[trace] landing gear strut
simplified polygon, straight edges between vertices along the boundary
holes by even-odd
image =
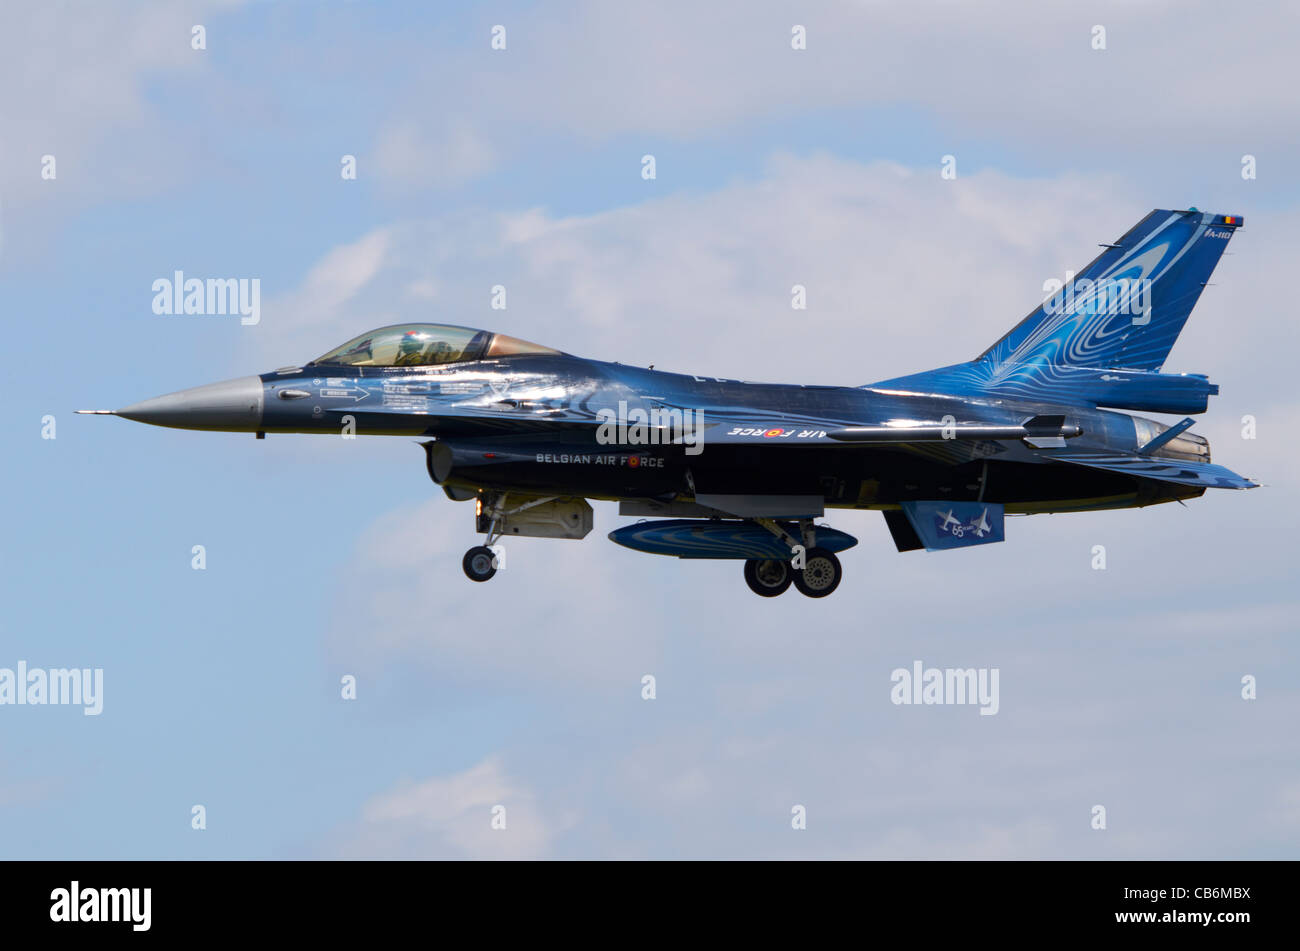
[[[498,542],[504,537],[535,537],[581,539],[590,532],[592,524],[592,510],[585,498],[554,496],[534,496],[524,493],[479,489],[476,493],[476,529],[484,535],[482,544],[470,549],[463,558],[463,567],[467,577],[476,582],[484,582],[506,567],[505,551]]]
[[[498,495],[485,493],[480,499],[479,505],[486,509],[490,518],[483,545],[472,547],[465,554],[462,561],[463,570],[469,579],[476,582],[486,582],[494,576],[497,570],[497,552],[491,547],[501,536],[497,529],[504,512],[505,494]]]

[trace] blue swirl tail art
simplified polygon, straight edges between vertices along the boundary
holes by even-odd
[[[1193,210],[1154,210],[1092,261],[974,361],[872,384],[874,388],[954,391],[972,396],[993,395],[1116,408],[1177,413],[1201,413],[1218,388],[1200,374],[1165,374],[1160,371],[1234,232],[1244,223],[1240,216],[1213,214]]]

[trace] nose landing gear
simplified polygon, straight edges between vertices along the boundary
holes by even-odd
[[[485,507],[488,519],[485,539],[482,545],[470,548],[463,557],[462,566],[465,574],[470,580],[481,583],[490,580],[498,571],[498,551],[492,547],[501,536],[499,526],[504,514],[505,494],[485,493],[480,496],[478,504],[478,517],[481,523]]]
[[[477,546],[470,549],[465,553],[462,564],[464,572],[469,579],[476,582],[485,582],[491,579],[497,571],[496,562],[496,554],[491,548],[484,546]]]

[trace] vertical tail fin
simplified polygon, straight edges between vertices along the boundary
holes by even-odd
[[[930,387],[948,392],[1003,395],[1166,412],[1204,412],[1207,398],[1218,390],[1201,375],[1167,375],[1159,372],[1233,234],[1243,223],[1241,216],[1208,214],[1193,210],[1153,210],[1037,308],[972,362],[877,383],[876,387]]]
[[[1159,371],[1235,230],[1243,224],[1240,216],[1207,214],[1196,211],[1155,210],[1146,216],[1013,329],[975,360],[987,363],[995,376],[1013,374],[1017,365],[1036,364]]]

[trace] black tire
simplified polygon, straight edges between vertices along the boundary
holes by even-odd
[[[795,573],[787,561],[763,559],[748,559],[744,565],[744,573],[745,581],[752,591],[763,597],[775,597],[785,592],[792,583]]]
[[[470,549],[465,553],[462,564],[464,572],[469,579],[476,582],[486,582],[494,576],[497,570],[495,563],[495,554],[492,549],[484,546],[477,546]]]
[[[804,570],[792,569],[793,585],[805,596],[816,598],[826,597],[836,589],[842,576],[840,563],[835,554],[820,546],[806,550]]]

